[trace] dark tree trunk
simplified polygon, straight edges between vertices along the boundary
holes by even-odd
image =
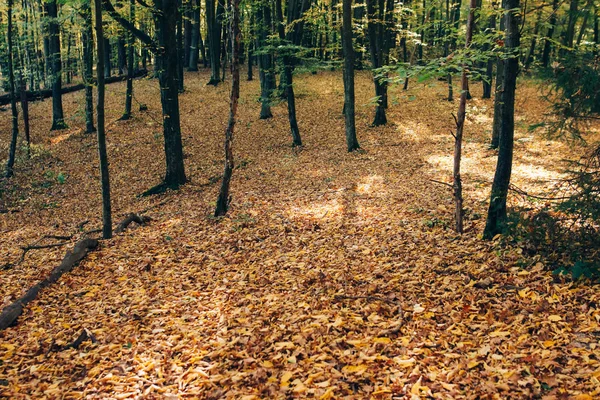
[[[110,78],[112,74],[111,50],[111,44],[109,39],[105,37],[104,42],[104,57],[103,55],[105,67],[104,68],[104,77],[106,78]]]
[[[569,48],[572,48],[574,43],[575,29],[578,17],[579,17],[578,4],[579,0],[570,0],[570,4],[568,16],[568,21],[565,33],[563,45]]]
[[[7,30],[8,52],[7,56],[9,89],[11,100],[12,133],[9,151],[9,157],[6,166],[5,175],[6,179],[12,177],[15,158],[18,133],[18,115],[15,85],[13,51],[13,19],[12,15],[13,7],[13,0],[7,0]]]
[[[166,173],[162,183],[146,191],[143,195],[149,195],[164,192],[167,188],[175,189],[186,182],[183,155],[183,148],[181,135],[177,79],[179,61],[178,57],[176,25],[177,21],[177,2],[165,1],[156,3],[157,11],[154,15],[157,41],[153,40],[150,36],[138,29],[115,11],[109,0],[103,0],[104,7],[108,10],[111,16],[143,42],[156,56],[156,63],[155,67],[158,73],[161,98],[165,156],[166,160]]]
[[[533,37],[532,35],[530,46],[526,56],[525,55],[524,67],[524,71],[527,71],[532,62],[533,62],[535,51],[537,41],[537,37],[541,23],[542,13],[538,12],[534,28]]]
[[[221,36],[222,24],[221,20],[222,12],[222,7],[219,0],[206,0],[206,13],[207,33],[209,45],[209,53],[211,69],[211,77],[208,84],[217,86],[220,81],[220,64]],[[218,5],[214,2],[217,1]]]
[[[93,81],[92,77],[93,73],[93,45],[94,47],[92,28],[92,14],[90,0],[86,0],[82,2],[81,14],[83,19],[82,43],[83,47],[83,66],[84,64],[83,78],[85,86],[85,100],[86,104],[85,108],[86,120],[86,133],[91,133],[96,132],[96,128],[94,127],[93,104]]]
[[[193,17],[193,13],[191,5],[191,0],[185,0],[183,6],[183,13],[184,19],[183,23],[184,41],[184,53],[183,58],[185,61],[185,67],[189,66],[190,55],[191,51],[192,25]]]
[[[20,75],[20,96],[22,112],[23,112],[24,130],[26,142],[26,149],[28,158],[30,157],[31,149],[30,131],[29,112],[28,99],[26,93],[26,84],[23,78],[23,72]]]
[[[344,103],[345,125],[347,151],[351,152],[360,148],[356,135],[355,116],[355,99],[354,76],[354,60],[353,35],[352,27],[353,23],[352,4],[352,0],[343,0],[343,22],[342,35],[344,58],[344,73],[343,77],[344,83]]]
[[[462,183],[460,169],[461,171],[462,146],[464,125],[466,116],[466,106],[468,95],[468,67],[465,63],[462,68],[461,85],[461,93],[456,123],[455,145],[454,149],[453,166],[453,193],[455,204],[455,228],[458,234],[463,234],[463,217],[464,213],[463,208]],[[475,9],[477,8],[477,0],[470,0],[469,11],[467,22],[465,40],[465,49],[468,51],[471,45],[474,28]]]
[[[505,13],[504,17],[506,32],[505,38],[506,58],[504,69],[504,76],[501,91],[501,106],[499,111],[502,122],[499,138],[499,150],[496,170],[491,192],[491,197],[485,229],[483,235],[484,239],[491,239],[497,234],[504,232],[507,216],[506,204],[512,169],[514,133],[514,111],[516,83],[519,65],[518,55],[515,53],[520,44],[520,14],[511,10],[519,9],[519,0],[505,0],[504,5]]]
[[[48,42],[48,47],[51,70],[52,92],[53,92],[52,99],[53,106],[52,109],[52,125],[51,130],[58,130],[68,128],[64,120],[61,89],[62,85],[62,70],[60,48],[60,37],[58,21],[58,11],[57,0],[49,0],[44,2],[44,6],[49,19],[47,25],[49,39]]]
[[[127,81],[125,103],[125,109],[124,113],[120,119],[122,120],[126,120],[130,119],[132,110],[133,90],[134,64],[134,38],[131,32],[127,31]],[[129,5],[129,9],[130,21],[135,24],[135,0],[130,0]]]
[[[256,13],[257,31],[257,48],[263,49],[261,53],[258,57],[259,73],[261,92],[261,102],[260,119],[267,119],[272,117],[272,113],[270,108],[272,93],[276,86],[273,62],[273,55],[269,52],[265,52],[263,47],[267,45],[267,38],[270,33],[272,22],[270,4],[265,4],[258,8]]]
[[[103,222],[103,226],[102,230],[104,239],[112,238],[112,221],[109,174],[105,130],[104,102],[105,98],[104,68],[105,66],[103,58],[105,41],[103,39],[102,11],[101,0],[95,0],[95,18],[96,26],[97,48],[97,105],[96,109],[97,115],[97,134],[101,179]]]
[[[385,42],[385,38],[387,30],[384,21],[385,12],[384,8],[385,4],[385,0],[366,0],[368,20],[367,25],[372,68],[375,70],[382,67],[387,56]],[[377,104],[373,121],[372,126],[378,126],[387,124],[387,119],[385,109],[387,105],[387,81],[378,77],[375,72],[374,82]]]
[[[553,38],[557,19],[556,13],[557,13],[559,5],[559,0],[553,0],[552,13],[549,20],[549,26],[545,41],[541,59],[541,63],[544,68],[547,68],[549,64],[551,49],[552,51],[552,44],[551,42]]]
[[[177,79],[178,89],[181,94],[184,90],[184,66],[186,63],[186,59],[184,55],[183,25],[183,16],[181,11],[182,5],[182,0],[178,0],[176,29],[177,28],[176,38],[177,42],[177,60],[178,58]]]
[[[483,94],[482,98],[487,99],[491,98],[493,79],[493,70],[494,60],[491,56],[486,63],[486,79],[483,80]],[[493,11],[489,18],[488,25],[488,30],[490,33],[496,31],[496,13],[495,15],[496,7],[496,2],[492,1],[492,7]],[[489,51],[490,45],[486,43],[484,46],[484,51]]]
[[[496,78],[494,102],[494,111],[492,131],[492,136],[490,146],[491,149],[498,149],[500,133],[503,121],[501,117],[501,112],[502,102],[501,98],[503,89],[505,60],[501,57],[498,57],[496,64]],[[505,32],[505,27],[506,19],[503,17],[500,22],[500,31]],[[506,0],[502,0],[502,6],[504,9]]]
[[[249,44],[247,50],[247,56],[248,54],[247,61],[247,81],[252,81],[253,79],[253,57],[254,59],[253,52],[251,46],[251,44]]]
[[[188,71],[198,71],[199,48],[200,34],[200,0],[192,0],[192,13],[193,17],[191,25],[190,44],[189,56]]]
[[[234,167],[234,161],[232,144],[236,119],[236,114],[240,88],[239,63],[238,53],[241,41],[239,7],[239,0],[231,0],[230,21],[230,26],[231,30],[230,34],[232,49],[231,65],[232,81],[232,86],[230,100],[230,110],[228,124],[225,133],[225,142],[224,146],[225,152],[225,163],[222,183],[219,194],[214,215],[216,217],[226,215],[230,200],[229,191],[231,178]]]

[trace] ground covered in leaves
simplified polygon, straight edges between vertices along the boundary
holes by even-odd
[[[227,116],[229,83],[207,87],[208,73],[187,73],[185,93],[180,97],[188,183],[179,191],[143,199],[136,196],[160,181],[164,163],[158,84],[154,80],[136,80],[135,98],[150,108],[127,122],[116,122],[122,111],[125,84],[109,85],[107,95],[108,139],[115,221],[130,212],[144,211],[153,221],[104,242],[75,269],[26,308],[17,325],[0,333],[0,398],[203,398],[207,399],[312,398],[322,399],[405,398],[500,398],[589,399],[600,396],[600,314],[598,288],[554,279],[541,259],[527,257],[518,244],[507,246],[480,241],[496,154],[487,148],[491,126],[492,102],[480,99],[480,85],[473,84],[474,100],[469,102],[463,165],[467,231],[461,238],[453,232],[451,192],[430,179],[450,182],[454,103],[446,102],[444,83],[414,84],[408,92],[393,89],[387,127],[371,128],[373,90],[369,72],[361,72],[357,80],[357,124],[361,153],[345,153],[342,78],[338,71],[299,76],[296,86],[298,117],[305,148],[291,149],[285,103],[274,106],[274,119],[259,120],[258,81],[243,82],[234,149],[237,165],[233,175],[231,212],[222,220],[211,219],[223,162],[222,143]],[[100,195],[95,137],[83,134],[83,96],[81,92],[64,96],[69,129],[50,133],[50,101],[32,104],[33,159],[18,158],[15,178],[3,188],[0,221],[0,302],[6,307],[59,263],[65,251],[86,231],[99,228]],[[577,157],[583,150],[530,133],[527,126],[538,123],[546,106],[531,83],[522,82],[518,100],[514,182],[519,188],[539,193],[550,187],[566,166],[560,160]],[[28,251],[20,263],[22,245],[56,243],[43,235],[74,236],[66,245]],[[10,118],[5,110],[0,120],[1,156],[6,156]],[[85,329],[95,338],[76,349],[62,349]],[[522,200],[511,196],[511,205]]]

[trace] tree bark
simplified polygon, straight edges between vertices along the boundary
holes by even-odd
[[[352,4],[352,0],[343,0],[343,23],[342,34],[344,58],[344,72],[343,76],[344,84],[344,103],[345,125],[347,152],[351,152],[360,148],[356,135],[355,116],[355,98],[354,75],[354,62],[353,33],[352,29],[353,23]]]
[[[548,68],[552,45],[551,40],[553,39],[557,18],[556,14],[558,10],[559,4],[559,0],[553,0],[552,11],[549,21],[549,26],[544,43],[544,46],[541,59],[541,63],[544,68]]]
[[[237,103],[238,105],[240,80],[239,73],[239,59],[238,54],[241,41],[241,35],[239,25],[240,21],[239,10],[239,0],[231,0],[230,33],[232,52],[231,62],[232,84],[230,99],[230,110],[228,124],[225,133],[225,142],[224,146],[225,152],[225,162],[223,178],[218,198],[214,215],[216,217],[222,216],[226,214],[228,210],[230,199],[229,191],[231,178],[234,167],[234,161],[232,144],[236,119]]]
[[[82,2],[81,14],[83,21],[82,41],[83,49],[83,62],[84,66],[83,77],[85,88],[85,100],[86,104],[85,108],[86,118],[86,133],[92,133],[97,131],[94,125],[93,106],[93,48],[94,44],[93,39],[92,14],[90,0],[86,0]]]
[[[49,19],[47,24],[48,34],[48,48],[51,71],[52,93],[52,125],[51,130],[58,130],[68,128],[64,120],[61,89],[62,85],[62,67],[60,49],[60,32],[58,22],[58,9],[57,0],[49,0],[44,2],[44,7]]]
[[[466,106],[468,94],[468,66],[463,64],[461,80],[461,94],[457,116],[456,127],[454,155],[453,162],[453,192],[455,204],[455,228],[458,234],[463,234],[463,204],[461,172],[462,145],[464,126],[466,115]],[[468,51],[471,45],[474,27],[474,17],[477,6],[477,0],[470,0],[469,12],[467,22],[465,40],[465,49]]]
[[[126,120],[130,119],[132,110],[133,90],[134,64],[134,38],[131,32],[127,31],[127,81],[125,101],[125,111],[120,120]],[[135,0],[129,0],[129,13],[131,22],[135,24]]]
[[[492,186],[490,202],[486,224],[483,235],[484,239],[491,239],[497,234],[504,232],[506,225],[507,215],[506,204],[512,169],[514,133],[514,110],[516,83],[519,65],[518,50],[520,43],[520,19],[519,0],[505,0],[504,5],[505,13],[504,17],[506,30],[505,43],[506,59],[503,72],[504,76],[500,93],[501,105],[499,111],[502,122],[499,135],[499,150],[496,170]]]
[[[13,47],[13,19],[12,15],[13,7],[13,0],[7,0],[7,30],[8,50],[7,59],[9,79],[9,92],[11,100],[12,133],[8,159],[5,172],[5,177],[9,178],[13,176],[14,171],[13,171],[15,159],[18,134],[18,117],[14,72]]]
[[[191,25],[191,32],[190,45],[189,56],[188,71],[198,71],[199,51],[200,29],[200,0],[192,0],[192,11],[193,19]]]
[[[265,52],[264,48],[267,44],[267,37],[271,30],[272,21],[271,14],[271,9],[269,4],[265,4],[257,8],[256,14],[257,31],[257,48],[262,49],[261,53],[258,57],[259,72],[259,76],[261,91],[261,102],[260,119],[267,119],[272,117],[272,113],[270,108],[272,93],[276,86],[275,80],[275,76],[273,68],[273,57],[271,52]]]
[[[101,176],[102,209],[103,219],[103,238],[107,239],[112,237],[112,219],[108,160],[106,144],[105,125],[105,112],[104,107],[105,97],[104,68],[105,66],[103,58],[105,49],[104,48],[105,41],[104,41],[102,17],[102,9],[101,0],[94,0],[95,10],[95,25],[97,41],[97,105],[96,109],[97,115],[97,134],[99,161]]]
[[[220,81],[220,74],[221,26],[222,28],[221,19],[222,12],[218,10],[222,9],[219,0],[206,0],[206,12],[207,33],[209,45],[208,46],[211,69],[211,76],[208,84],[217,86]],[[217,6],[215,1],[219,2]]]

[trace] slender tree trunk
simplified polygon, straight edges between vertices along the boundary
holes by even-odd
[[[209,47],[209,53],[211,69],[211,77],[208,84],[217,86],[220,81],[220,55],[221,45],[221,23],[222,7],[219,2],[220,0],[206,0],[206,18]],[[217,1],[218,5],[214,2]]]
[[[247,62],[247,81],[252,81],[253,79],[253,61],[254,57],[253,53],[252,44],[248,44],[247,55],[248,53]]]
[[[384,26],[384,12],[383,8],[385,4],[383,0],[366,0],[368,18],[367,27],[369,39],[372,69],[377,69],[383,66],[383,61],[385,58],[384,39],[385,33]],[[377,99],[377,104],[375,112],[375,116],[373,121],[372,126],[378,126],[387,124],[387,119],[385,110],[387,101],[387,83],[375,74],[374,78],[375,92]]]
[[[93,40],[92,13],[90,0],[86,0],[82,2],[81,13],[83,21],[82,41],[83,49],[83,63],[84,69],[83,74],[83,78],[85,86],[85,100],[86,104],[85,108],[86,120],[86,133],[92,133],[97,131],[94,125],[93,106],[93,81],[92,77],[93,73],[93,48],[94,44]]]
[[[510,10],[519,9],[519,0],[504,0],[505,16],[504,14],[506,32],[505,39],[506,59],[504,69],[504,77],[501,92],[501,99],[500,116],[503,122],[501,126],[499,138],[499,150],[496,170],[491,192],[491,196],[486,225],[483,235],[484,239],[491,239],[497,234],[501,233],[505,230],[507,215],[506,204],[512,169],[514,133],[514,111],[516,83],[519,65],[518,50],[520,43],[520,14]]]
[[[177,0],[178,5],[177,10],[177,31],[176,36],[177,42],[178,72],[177,81],[178,85],[178,89],[180,93],[184,92],[184,66],[186,63],[186,59],[184,55],[183,23],[182,4],[182,0]]]
[[[9,88],[11,101],[12,133],[8,159],[5,172],[5,177],[9,178],[13,176],[13,170],[15,159],[16,149],[18,134],[18,115],[15,85],[13,51],[13,19],[12,15],[13,7],[13,0],[7,0],[7,30],[8,52],[7,56]]]
[[[110,78],[112,74],[111,50],[111,45],[110,40],[109,38],[104,38],[104,51],[105,49],[104,56],[104,61],[105,65],[104,70],[104,74],[105,78]]]
[[[567,48],[572,48],[574,43],[575,29],[577,21],[579,14],[578,6],[579,0],[570,0],[570,4],[568,16],[568,20],[563,43]]]
[[[547,68],[549,64],[550,55],[552,47],[552,43],[551,42],[553,38],[556,24],[557,22],[557,18],[556,14],[558,10],[559,4],[559,0],[553,0],[552,11],[549,21],[549,26],[545,41],[542,55],[541,59],[541,63],[544,68]]]
[[[503,121],[501,117],[502,95],[504,84],[504,79],[505,75],[504,73],[505,61],[502,57],[498,57],[496,68],[496,78],[494,104],[494,111],[492,131],[492,136],[490,146],[491,149],[497,149],[499,145],[500,132],[502,127]],[[500,22],[500,29],[503,33],[505,29],[506,18],[503,17]],[[504,9],[506,0],[502,0],[502,6]]]
[[[272,117],[271,106],[270,108],[272,93],[276,86],[272,54],[263,50],[258,58],[260,86],[261,86],[261,102],[260,119],[267,119]],[[270,4],[265,4],[257,9],[256,17],[258,34],[257,37],[257,47],[262,50],[267,44],[267,37],[270,32],[272,23]]]
[[[461,94],[457,116],[456,127],[454,155],[453,170],[453,192],[455,204],[455,228],[458,233],[463,234],[463,204],[461,171],[462,146],[464,125],[466,116],[466,107],[468,91],[468,66],[464,64],[461,79]],[[477,8],[477,0],[470,0],[469,12],[467,22],[466,31],[465,48],[468,52],[470,48],[473,34],[475,9]]]
[[[28,100],[26,92],[26,84],[23,78],[23,72],[20,75],[20,94],[22,113],[23,111],[24,130],[26,142],[26,146],[27,157],[29,158],[31,154],[30,126],[29,115]]]
[[[58,22],[58,11],[57,0],[49,0],[44,2],[44,6],[49,19],[47,26],[48,26],[49,44],[48,49],[51,68],[52,82],[52,90],[53,94],[52,99],[53,107],[52,118],[53,120],[51,130],[58,130],[67,128],[64,118],[62,102],[62,70],[60,48],[60,33]]]
[[[538,12],[534,28],[533,37],[532,35],[530,47],[525,57],[524,66],[524,71],[527,71],[532,62],[533,62],[535,51],[537,41],[537,37],[541,23],[542,13]]]
[[[101,0],[94,0],[95,4],[95,16],[97,44],[97,105],[96,109],[97,113],[97,134],[99,158],[100,165],[103,212],[103,238],[107,239],[112,237],[112,218],[110,192],[109,168],[106,144],[104,106],[105,94],[104,71],[105,64],[103,55],[105,50],[104,48],[102,16],[102,11]]]
[[[352,0],[343,0],[343,23],[342,34],[344,58],[344,104],[345,124],[347,151],[351,152],[360,148],[357,138],[355,122],[355,98],[354,75],[354,55],[353,40]]]
[[[483,93],[482,98],[487,99],[491,98],[493,79],[493,72],[494,60],[491,56],[486,63],[486,77],[483,81]],[[488,23],[488,32],[491,33],[496,30],[496,3],[494,0],[492,3],[492,15],[490,15]],[[490,51],[490,45],[486,43],[484,46],[484,51]]]
[[[216,217],[225,215],[228,209],[230,198],[229,194],[230,182],[234,166],[234,161],[232,144],[236,119],[236,114],[239,95],[240,78],[239,73],[239,59],[238,54],[241,41],[241,35],[239,25],[240,21],[239,10],[239,0],[231,0],[231,21],[230,23],[231,31],[230,35],[232,47],[231,69],[232,75],[232,86],[230,100],[230,110],[228,124],[225,133],[225,162],[223,178],[218,198],[214,215]]]
[[[188,71],[198,71],[199,46],[200,34],[200,0],[192,0],[192,12],[193,18],[191,26],[191,34],[190,43]]]
[[[192,6],[191,0],[185,0],[183,4],[183,13],[184,19],[183,23],[184,41],[184,53],[183,58],[185,62],[184,65],[187,67],[189,64],[191,49],[192,28],[193,14]]]
[[[127,81],[125,103],[125,111],[120,120],[126,120],[130,119],[132,110],[133,90],[134,62],[134,38],[132,32],[127,32]],[[129,0],[129,12],[130,20],[134,25],[135,21],[135,0]]]

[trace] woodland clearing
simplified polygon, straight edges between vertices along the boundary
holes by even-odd
[[[258,120],[259,81],[242,82],[234,149],[237,166],[233,174],[231,213],[218,221],[211,217],[223,163],[222,142],[227,117],[230,83],[207,87],[208,71],[185,74],[186,92],[179,97],[188,183],[179,190],[144,198],[137,196],[160,180],[164,164],[158,84],[151,79],[135,80],[134,98],[150,108],[120,123],[125,83],[107,85],[107,138],[114,214],[119,217],[145,209],[153,221],[103,242],[75,270],[44,291],[25,310],[16,326],[0,332],[0,396],[11,398],[316,398],[320,399],[407,398],[499,398],[590,399],[600,396],[600,316],[598,288],[555,279],[541,259],[528,257],[520,246],[480,241],[497,152],[488,149],[493,110],[493,100],[481,100],[480,85],[472,83],[474,99],[468,102],[463,161],[463,179],[466,210],[465,234],[458,236],[452,229],[452,192],[430,179],[451,182],[455,103],[446,101],[444,83],[412,84],[408,91],[391,87],[387,126],[370,128],[372,87],[371,72],[357,72],[357,133],[362,152],[345,152],[342,79],[339,71],[299,75],[295,83],[298,118],[305,146],[299,150],[291,148],[285,103],[273,107],[274,119]],[[0,219],[0,265],[17,261],[24,247],[47,235],[78,235],[83,220],[87,229],[99,228],[101,207],[96,136],[83,134],[83,92],[64,95],[65,115],[74,115],[67,130],[50,132],[50,101],[30,103],[33,151],[32,160],[19,159],[15,176],[3,189]],[[527,192],[544,193],[562,173],[566,160],[581,156],[581,147],[547,139],[527,127],[539,122],[547,106],[532,83],[521,79],[517,99],[513,184]],[[21,264],[0,271],[0,299],[5,307],[59,263],[68,245],[29,251]],[[86,328],[97,342],[86,341],[77,349],[52,350],[72,342]],[[8,110],[0,120],[0,132],[10,132]],[[513,192],[508,201],[513,207],[524,200]],[[8,140],[1,141],[0,158],[7,156]]]

